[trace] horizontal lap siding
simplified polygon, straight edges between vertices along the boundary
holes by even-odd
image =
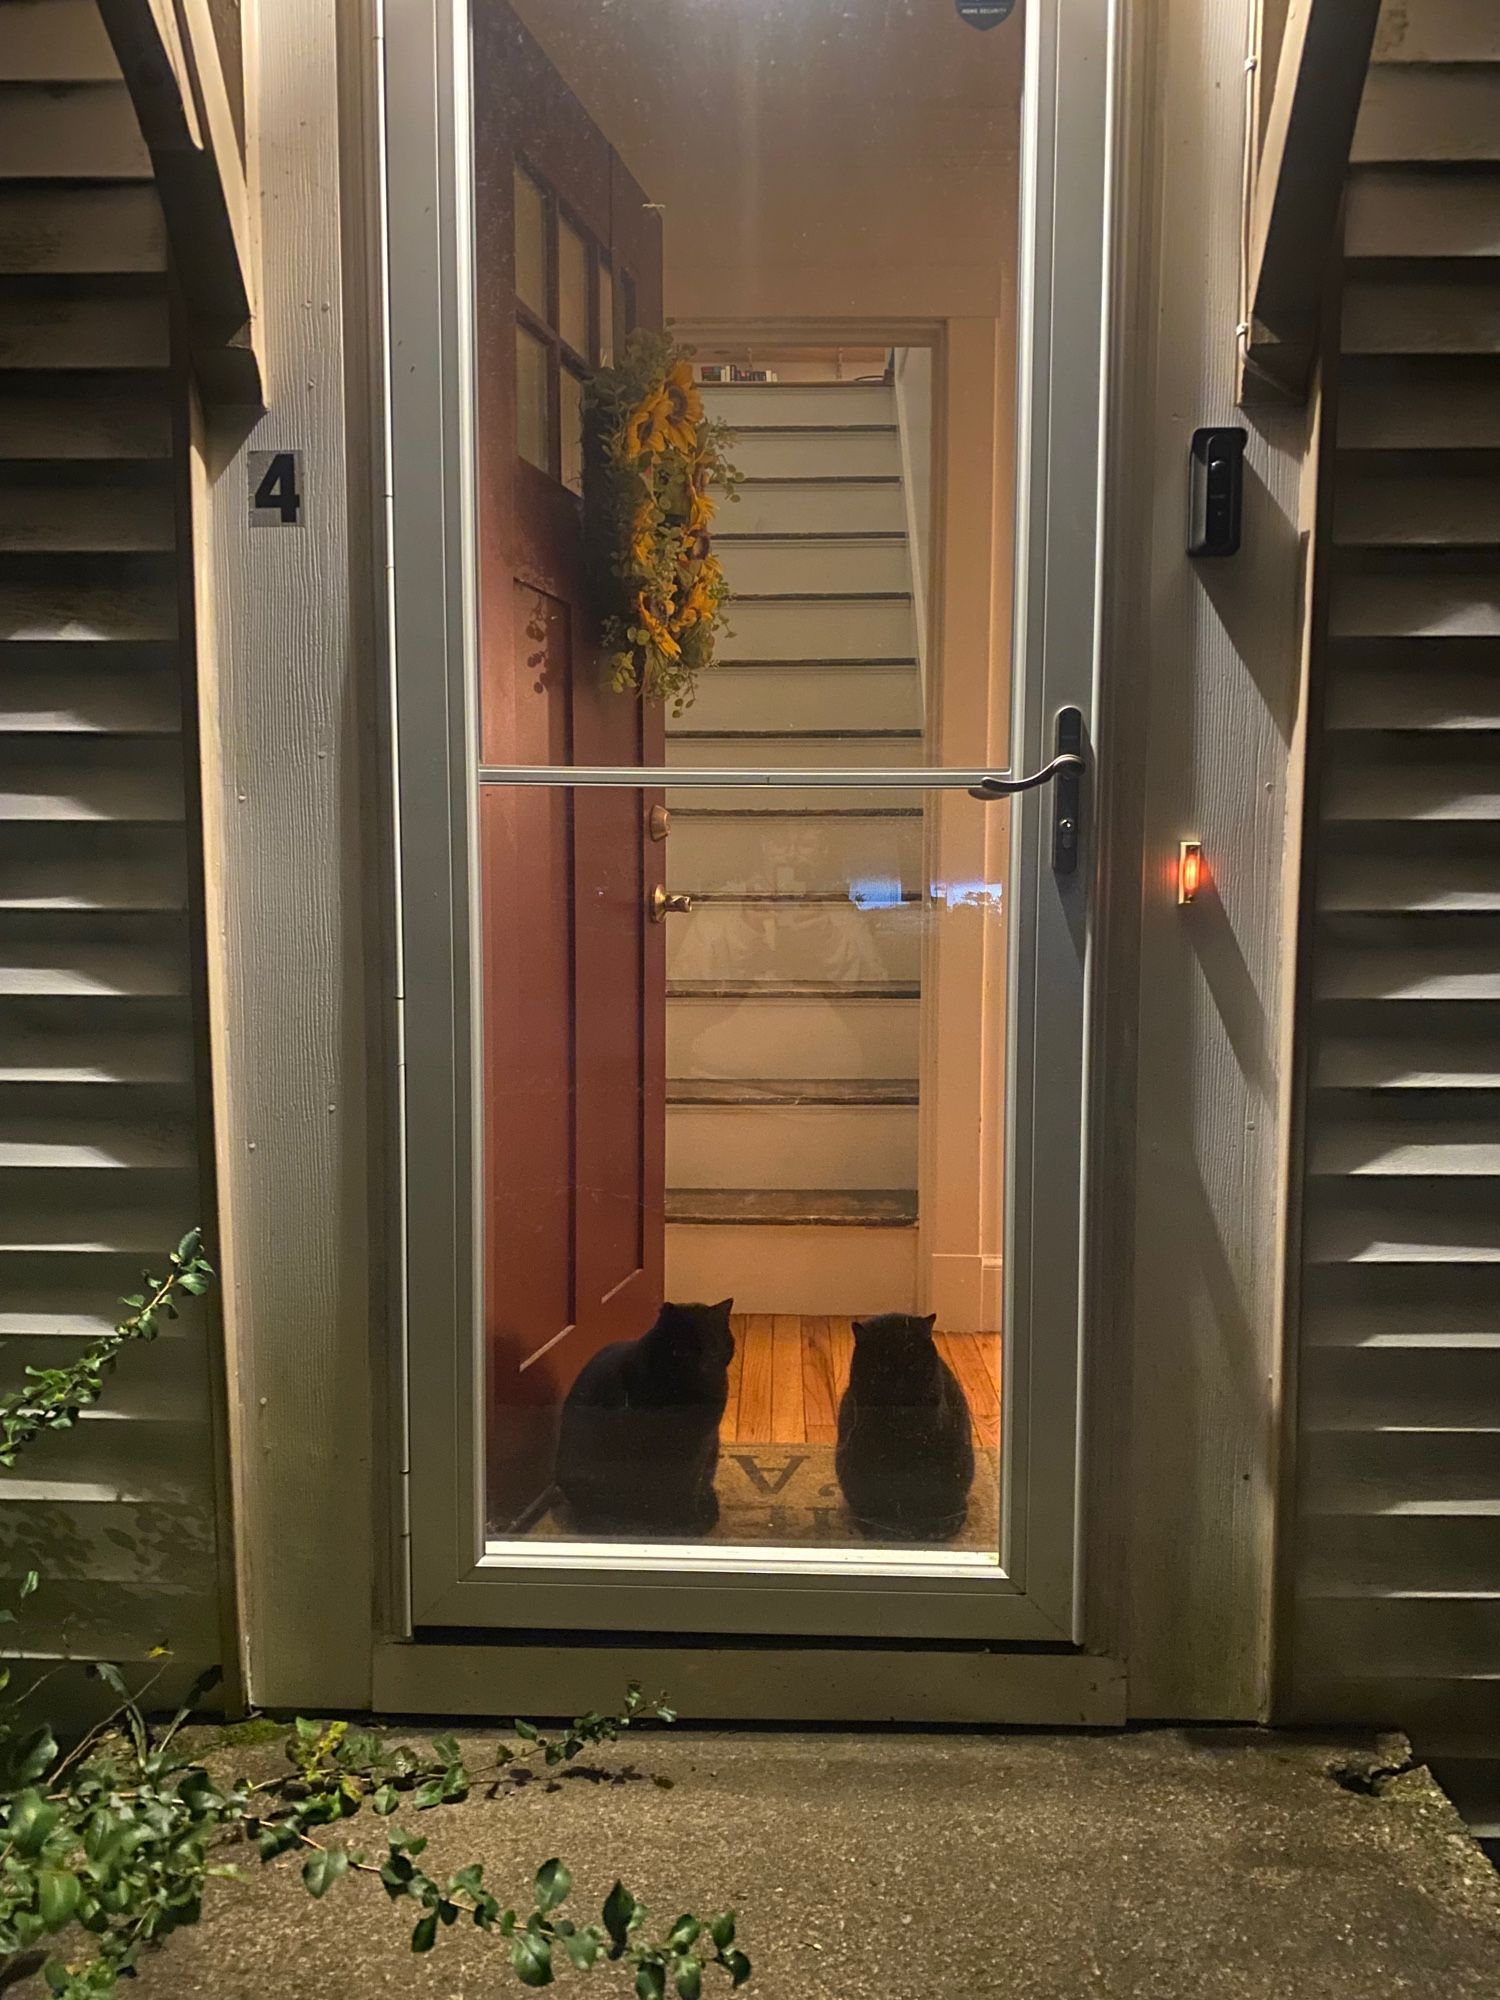
[[[194,869],[183,725],[187,659],[179,626],[178,484],[164,233],[144,147],[92,0],[34,0],[0,9],[0,1393],[24,1380],[24,1368],[64,1366],[114,1322],[119,1301],[195,1221],[207,1221],[197,1054],[197,980],[189,905]],[[0,1587],[8,1597],[29,1568],[42,1574],[20,1637],[31,1654],[142,1663],[166,1646],[172,1659],[156,1691],[163,1696],[224,1654],[215,1446],[212,1301],[192,1308],[152,1346],[124,1356],[99,1405],[69,1431],[45,1436],[0,1477]]]
[[[1386,9],[1356,143],[1348,212],[1319,788],[1307,834],[1313,848],[1294,1615],[1286,1696],[1297,1718],[1404,1726],[1485,1838],[1500,1833],[1500,670],[1500,50],[1493,9],[1459,0],[1409,0]]]

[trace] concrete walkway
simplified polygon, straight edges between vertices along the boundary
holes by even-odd
[[[594,1916],[616,1873],[663,1918],[733,1905],[756,1972],[748,1993],[776,2000],[928,2000],[928,1996],[1127,2000],[1391,2000],[1500,2000],[1500,1882],[1424,1772],[1382,1780],[1373,1796],[1337,1781],[1403,1760],[1399,1739],[1361,1748],[1242,1732],[1167,1731],[1121,1736],[703,1733],[671,1729],[596,1760],[596,1774],[395,1819],[431,1837],[424,1863],[435,1874],[481,1858],[495,1892],[519,1902],[537,1862],[556,1853],[574,1870],[576,1917]],[[423,1959],[405,1949],[414,1906],[391,1906],[373,1879],[346,1880],[314,1904],[286,1859],[220,1888],[200,1929],[178,1935],[141,1972],[139,2000],[265,2000],[276,1994],[319,2000],[457,2000],[519,1992],[498,1942],[459,1924]],[[609,2000],[629,1991],[616,1967],[558,1983]],[[255,1776],[276,1768],[277,1752],[257,1747],[232,1759]],[[352,1846],[378,1847],[377,1823],[365,1816],[347,1832]],[[704,1994],[729,1988],[714,1974]]]

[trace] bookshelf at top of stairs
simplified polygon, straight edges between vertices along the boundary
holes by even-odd
[[[922,846],[922,794],[789,789],[689,791],[673,794],[667,880],[694,897],[693,912],[670,919],[668,1027],[668,1287],[679,1297],[735,1296],[741,1310],[851,1314],[914,1303]],[[720,766],[921,765],[923,708],[895,395],[884,383],[705,386],[705,405],[735,429],[732,457],[744,476],[738,501],[720,508],[716,539],[733,592],[730,633],[691,710],[668,724],[669,763]]]

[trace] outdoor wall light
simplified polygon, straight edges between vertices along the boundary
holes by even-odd
[[[1201,841],[1194,839],[1180,841],[1177,875],[1177,901],[1179,905],[1187,905],[1194,901],[1204,879],[1204,867]]]

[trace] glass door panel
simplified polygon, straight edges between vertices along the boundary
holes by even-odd
[[[886,8],[856,29],[845,0],[665,0],[603,11],[580,0],[490,0],[472,12],[433,10],[437,88],[390,50],[394,448],[411,1294],[435,1331],[410,1372],[413,1623],[1042,1640],[1076,1636],[1081,1234],[1099,484],[1113,11],[1110,0],[1029,0],[987,33],[948,4]],[[714,426],[724,465],[676,497],[693,516],[677,547],[659,485],[641,477],[628,534],[609,505],[605,405],[656,340],[670,377],[609,406],[616,431],[661,452]],[[709,659],[690,577],[710,553],[728,593]],[[418,8],[392,26],[410,54]]]
[[[487,1150],[486,1513],[488,1551],[671,1548],[674,1560],[777,1554],[784,1560],[999,1570],[1002,1393],[1002,1184],[993,1142],[1002,1124],[1009,804],[911,786],[738,785],[731,781],[647,788],[499,782],[481,787],[482,858],[495,870],[483,952]],[[509,929],[517,866],[550,885],[531,910],[521,954]]]

